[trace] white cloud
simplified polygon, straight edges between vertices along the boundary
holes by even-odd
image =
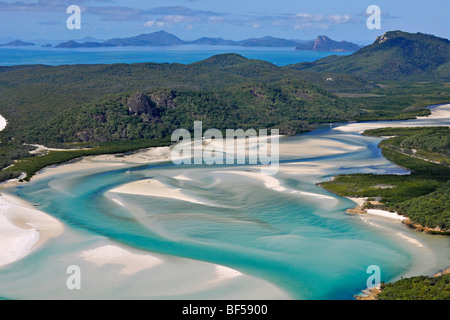
[[[323,15],[317,15],[305,13],[299,13],[294,16],[294,19],[298,20],[309,21],[321,21],[325,18],[324,17]]]
[[[212,24],[217,23],[222,23],[224,20],[224,18],[222,17],[213,16],[215,17],[210,17],[208,20],[208,22]]]
[[[144,24],[145,27],[153,28],[154,27],[160,28],[167,27],[173,27],[177,24],[187,24],[187,28],[193,28],[192,23],[194,22],[198,22],[200,18],[187,16],[177,15],[167,15],[165,16],[159,17],[155,19],[150,20],[145,23]]]
[[[337,24],[341,24],[349,22],[352,20],[350,16],[350,15],[346,14],[348,15],[332,15],[328,17],[328,20],[333,23]]]

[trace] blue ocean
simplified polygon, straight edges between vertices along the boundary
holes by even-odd
[[[0,48],[0,66],[6,66],[32,64],[59,65],[84,64],[88,64],[137,63],[149,62],[160,63],[176,63],[187,64],[206,59],[214,55],[226,53],[236,53],[250,59],[255,59],[264,60],[279,66],[283,66],[303,62],[311,62],[330,55],[346,55],[350,53],[346,52],[327,52],[305,51],[297,51],[292,48],[257,48],[233,46],[215,46],[183,45],[185,46],[163,47],[128,47],[106,48],[70,49],[45,48],[41,47],[23,47],[19,48],[9,47],[4,47]]]

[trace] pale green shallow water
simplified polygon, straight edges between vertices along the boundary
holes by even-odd
[[[262,296],[251,291],[252,282],[221,286],[210,294],[204,290],[183,294],[181,290],[170,290],[189,277],[189,271],[179,269],[173,264],[173,279],[160,280],[150,269],[128,277],[118,276],[111,267],[90,265],[78,257],[81,251],[112,241],[153,254],[186,258],[227,266],[270,283],[293,299],[350,299],[366,286],[368,265],[378,265],[382,272],[382,281],[388,282],[401,276],[429,272],[449,264],[450,250],[447,238],[433,237],[415,233],[397,223],[381,218],[368,217],[363,219],[345,214],[345,209],[356,206],[353,202],[328,193],[314,184],[336,174],[352,172],[386,172],[407,173],[382,157],[377,147],[379,139],[324,128],[309,134],[281,139],[281,144],[295,145],[308,139],[322,139],[342,142],[345,146],[360,147],[337,155],[309,157],[307,151],[293,148],[281,156],[281,167],[301,167],[310,163],[328,165],[322,173],[294,174],[282,170],[274,177],[288,190],[303,191],[332,197],[327,199],[297,193],[281,192],[268,188],[259,180],[226,172],[227,170],[251,172],[259,172],[257,167],[174,166],[170,163],[79,172],[37,180],[11,191],[32,202],[40,201],[42,210],[64,222],[66,230],[63,235],[48,242],[41,248],[27,257],[0,270],[0,296],[13,299],[94,298],[161,298],[165,299],[192,298],[241,298],[239,291],[249,299]],[[205,205],[165,198],[109,193],[107,191],[128,182],[145,178],[155,179],[170,187],[181,188],[188,195],[210,205]],[[72,264],[81,265],[86,280],[83,289],[76,292],[67,290],[65,268]],[[425,246],[419,247],[400,238],[398,234],[420,240]],[[432,122],[423,120],[409,123],[424,125],[448,125],[448,121]],[[175,179],[182,174],[191,180]],[[183,272],[188,272],[182,281],[178,279]],[[201,276],[192,272],[192,281]],[[269,293],[263,298],[271,298]]]

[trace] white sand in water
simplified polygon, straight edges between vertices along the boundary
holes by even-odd
[[[394,212],[390,212],[383,210],[373,209],[369,209],[365,211],[369,214],[375,215],[391,219],[402,221],[406,219],[408,219],[407,218],[398,214]]]
[[[116,193],[138,195],[157,197],[173,199],[178,200],[195,203],[197,204],[208,205],[207,203],[198,200],[182,192],[182,189],[167,186],[159,181],[154,179],[146,179],[135,182],[125,184],[109,191],[109,193]]]
[[[87,261],[92,263],[100,267],[109,264],[113,264],[122,266],[120,273],[122,275],[130,275],[135,274],[143,270],[151,268],[163,262],[161,260],[149,254],[142,255],[130,252],[117,246],[109,245],[82,252],[80,256]]]
[[[24,201],[13,196],[2,194],[0,197],[0,267],[16,261],[24,257],[35,249],[49,239],[61,235],[64,229],[61,223],[55,219],[40,211]]]
[[[282,186],[280,180],[270,175],[265,175],[258,172],[238,171],[216,171],[212,173],[221,174],[225,174],[225,175],[229,174],[238,175],[246,177],[260,181],[262,181],[265,187],[272,190],[279,192],[309,196],[319,199],[326,199],[332,202],[338,202],[335,198],[328,196],[316,193],[307,192],[301,191],[296,190]]]
[[[418,124],[414,123],[414,120],[408,120],[406,121],[398,121],[394,123],[390,121],[384,121],[365,123],[357,123],[345,124],[333,129],[346,132],[354,132],[361,133],[369,129],[373,129],[391,127],[409,127],[418,126]],[[440,106],[432,111],[431,115],[424,117],[417,117],[417,120],[434,120],[450,119],[450,104]],[[434,126],[433,122],[429,124],[423,123],[419,126]]]

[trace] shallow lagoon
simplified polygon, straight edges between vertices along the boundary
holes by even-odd
[[[188,299],[350,299],[366,287],[368,266],[375,265],[381,268],[381,280],[387,282],[406,276],[429,274],[449,265],[450,249],[447,238],[421,234],[410,230],[396,221],[374,216],[349,216],[344,211],[356,205],[352,202],[329,193],[314,185],[339,173],[362,172],[408,174],[405,170],[394,165],[382,157],[377,147],[379,139],[359,136],[360,124],[327,126],[308,134],[280,139],[280,171],[268,180],[262,178],[256,166],[177,166],[167,163],[84,170],[38,179],[11,191],[32,202],[41,202],[41,209],[62,221],[66,228],[63,235],[50,241],[29,256],[0,270],[0,296],[11,298],[51,298]],[[115,188],[134,181],[160,182],[169,190],[181,190],[186,199],[182,200],[170,196],[162,198],[153,196],[112,192]],[[82,271],[82,290],[68,290],[66,286],[66,268],[70,265],[79,265]],[[421,119],[401,122],[367,123],[362,125],[450,125],[448,119],[431,120]],[[134,267],[127,265],[130,256],[147,261],[161,261],[129,274],[122,272]],[[89,252],[96,252],[102,260],[88,260]],[[113,261],[108,249],[115,248]]]

